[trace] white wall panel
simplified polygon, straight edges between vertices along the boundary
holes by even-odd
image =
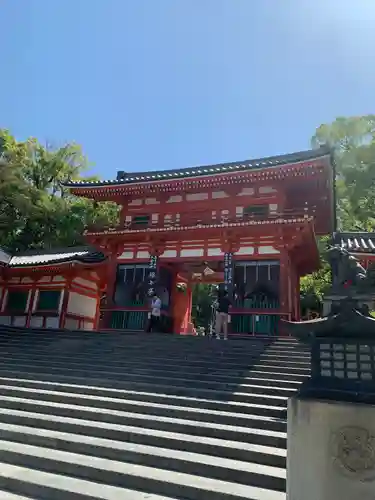
[[[280,252],[272,246],[259,246],[258,250],[259,254],[279,254]]]
[[[97,290],[97,286],[95,282],[81,278],[78,277],[73,280],[73,282],[74,284],[81,285],[88,288],[93,289],[91,290],[95,291]]]
[[[180,255],[182,257],[200,257],[204,255],[204,249],[202,248],[193,248],[189,249],[187,248],[181,250]]]
[[[49,317],[47,318],[46,319],[46,328],[59,328],[59,317]]]
[[[250,246],[243,246],[239,248],[239,250],[234,254],[239,255],[250,255],[254,254],[254,247]]]
[[[70,318],[66,318],[64,328],[67,329],[72,329],[70,330],[78,329],[79,325],[79,321],[78,319]]]
[[[30,326],[35,328],[42,327],[43,323],[43,316],[32,316],[30,320]]]
[[[67,312],[79,316],[83,316],[87,317],[94,318],[96,313],[97,299],[95,298],[85,296],[80,294],[76,292],[70,292],[68,302],[67,308]]]
[[[25,327],[27,318],[26,316],[15,316],[13,319],[13,326]]]

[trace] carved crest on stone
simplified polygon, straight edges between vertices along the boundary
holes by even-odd
[[[348,426],[341,428],[333,433],[331,437],[330,447],[331,455],[336,466],[346,475],[361,481],[375,481],[375,436],[365,428],[353,426]]]

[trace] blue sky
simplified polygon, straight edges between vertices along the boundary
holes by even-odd
[[[133,171],[161,169],[231,161],[296,151],[307,148],[316,127],[343,115],[357,115],[375,112],[375,68],[373,63],[375,42],[375,0],[45,0],[1,0],[1,31],[0,126],[8,128],[20,139],[30,136],[58,145],[68,141],[80,142],[92,165],[92,171],[106,178],[114,178],[117,170]]]

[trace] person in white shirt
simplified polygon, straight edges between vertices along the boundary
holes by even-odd
[[[152,299],[151,304],[151,312],[147,332],[153,332],[158,331],[160,321],[161,311],[161,300],[156,293],[155,293]]]

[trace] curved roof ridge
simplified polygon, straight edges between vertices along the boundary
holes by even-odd
[[[307,150],[298,152],[255,159],[191,167],[168,170],[135,172],[131,173],[120,171],[117,179],[98,181],[87,181],[83,180],[67,182],[63,184],[66,187],[100,187],[121,185],[135,183],[165,180],[173,180],[183,178],[217,174],[231,172],[261,169],[281,166],[290,163],[295,163],[309,160],[329,155],[332,151],[327,146],[323,146],[317,149]]]

